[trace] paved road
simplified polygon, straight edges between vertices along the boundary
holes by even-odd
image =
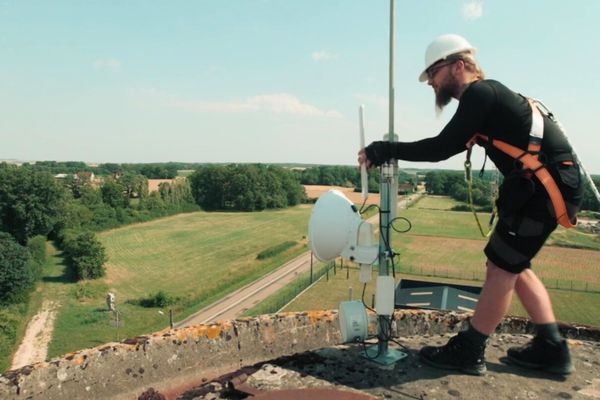
[[[198,324],[205,324],[223,320],[233,319],[240,316],[243,312],[264,300],[281,288],[294,281],[298,275],[310,270],[311,258],[311,252],[309,251],[299,256],[271,273],[252,283],[228,295],[224,298],[203,309],[183,320],[174,324],[175,327],[181,327]],[[408,204],[416,200],[422,194],[414,194],[407,199],[403,199],[398,202],[399,208],[406,208]],[[377,227],[378,215],[375,215],[367,220]]]
[[[175,324],[175,328],[197,324],[204,324],[226,319],[232,319],[240,315],[249,308],[254,306],[281,288],[294,281],[299,274],[310,270],[311,256],[311,252],[306,252],[276,270],[256,281],[228,295],[223,299],[203,309],[182,321]]]

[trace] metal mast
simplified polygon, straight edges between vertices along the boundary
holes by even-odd
[[[393,160],[381,166],[380,180],[380,228],[379,251],[379,277],[386,277],[390,275],[391,260],[394,254],[390,254],[391,246],[391,222],[397,215],[398,169],[397,160]],[[406,356],[403,352],[388,348],[388,342],[391,335],[392,315],[378,315],[379,321],[378,346],[368,349],[367,353],[374,358],[374,361],[384,364],[391,364]],[[383,139],[394,143],[397,139],[394,131],[394,35],[395,6],[394,0],[390,0],[390,24],[389,47],[389,123],[388,132]]]

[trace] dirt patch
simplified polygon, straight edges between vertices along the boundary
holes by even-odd
[[[11,370],[39,362],[45,361],[47,356],[48,345],[52,337],[53,328],[56,314],[59,304],[51,301],[44,301],[40,310],[31,320],[28,325],[23,340],[13,358]]]

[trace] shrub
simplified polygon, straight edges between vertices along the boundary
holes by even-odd
[[[20,320],[19,316],[11,308],[0,309],[0,372],[10,367],[10,359],[7,357],[14,351],[17,338],[16,337],[16,333]]]
[[[28,291],[31,287],[34,281],[30,255],[26,247],[22,246],[9,234],[4,232],[0,232],[0,304],[16,303],[25,299]]]
[[[46,237],[41,235],[37,235],[37,236],[30,238],[27,243],[27,247],[30,253],[32,261],[33,273],[34,277],[36,280],[41,278],[43,266],[45,265],[46,261]]]
[[[152,294],[148,297],[137,300],[129,300],[128,303],[138,305],[147,308],[152,308],[154,307],[159,308],[163,308],[173,304],[177,303],[180,299],[161,290],[156,293]]]
[[[88,281],[83,282],[79,282],[71,289],[71,293],[76,300],[83,301],[91,299],[96,299],[105,298],[105,297],[109,290],[107,285],[105,283],[98,281],[94,282]]]
[[[451,208],[451,211],[458,211],[465,212],[469,212],[471,211],[471,207],[469,205],[465,204],[459,204],[461,205],[456,205]]]
[[[97,239],[94,233],[90,232],[74,232],[72,231],[65,234],[63,243],[65,253],[78,279],[95,279],[105,275],[105,271],[104,264],[107,260],[104,247]]]
[[[256,258],[259,260],[262,260],[267,258],[272,257],[283,252],[288,249],[294,246],[298,242],[292,241],[287,241],[271,247],[264,250],[258,254]]]

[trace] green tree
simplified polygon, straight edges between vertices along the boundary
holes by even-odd
[[[118,181],[124,188],[127,198],[138,198],[142,199],[147,196],[148,192],[148,179],[143,175],[127,172],[122,175],[118,180]]]
[[[188,178],[190,182],[193,196],[198,205],[207,210],[212,210],[223,209],[225,205],[224,193],[227,180],[227,174],[225,168],[221,166],[208,165],[199,168],[192,174]]]
[[[101,188],[102,199],[104,203],[108,205],[113,208],[124,208],[129,206],[129,197],[127,193],[126,189],[122,184],[117,181],[112,179],[107,179],[104,183]]]
[[[54,230],[55,226],[60,219],[65,207],[65,191],[48,172],[36,172],[29,168],[19,167],[2,163],[0,167],[0,230],[11,233],[20,244],[26,244],[28,238],[37,235],[46,236]]]
[[[85,205],[86,207],[91,208],[102,204],[102,195],[101,191],[91,186],[87,186],[82,189],[80,200],[81,204]]]
[[[143,203],[143,208],[147,209],[148,210],[163,210],[167,207],[166,206],[165,202],[163,201],[159,192],[151,192],[145,199]]]
[[[445,177],[437,171],[431,171],[426,174],[425,179],[426,188],[428,193],[433,194],[438,194],[436,195],[444,194]]]
[[[110,163],[106,163],[104,164],[100,164],[99,168],[99,172],[103,173],[101,174],[106,174],[114,176],[119,174],[122,172],[122,168],[120,164]]]
[[[26,247],[19,245],[10,234],[4,232],[0,232],[0,304],[3,305],[16,302],[21,301],[23,296],[32,285],[34,280],[34,275],[32,269],[30,255]]]
[[[65,253],[73,268],[78,279],[95,279],[105,275],[104,263],[108,260],[103,245],[97,239],[94,233],[86,231],[84,232],[70,232],[65,235],[64,244]]]
[[[586,180],[583,200],[582,205],[582,209],[585,210],[596,211],[600,211],[600,204],[596,198],[592,190],[588,181]],[[596,177],[592,178],[597,189],[600,189],[600,178]]]
[[[300,184],[295,173],[291,171],[277,166],[253,165],[231,165],[223,166],[202,166],[189,176],[191,192],[198,205],[207,210],[230,209],[249,211],[270,208],[282,208],[299,203],[305,199],[304,189]]]

